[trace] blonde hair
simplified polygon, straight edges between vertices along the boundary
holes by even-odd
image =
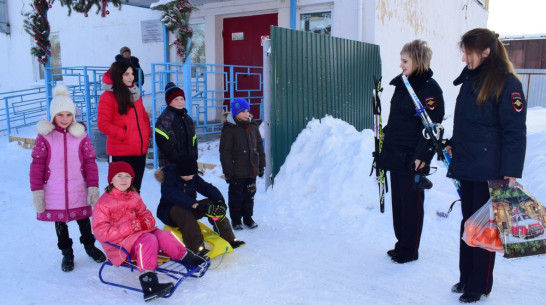
[[[429,70],[431,58],[433,53],[426,41],[421,40],[417,39],[404,45],[400,53],[401,54],[408,54],[412,61],[415,71],[415,75],[419,75],[424,73]]]

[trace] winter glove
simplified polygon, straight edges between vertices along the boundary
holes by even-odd
[[[261,179],[264,175],[264,168],[261,168],[259,171],[258,175]]]
[[[99,194],[98,187],[88,187],[88,192],[87,201],[90,206],[94,207],[99,198]]]
[[[33,203],[35,210],[39,213],[41,213],[45,211],[44,194],[44,190],[35,190],[37,191],[32,191],[33,197]]]
[[[140,217],[135,219],[134,219],[131,224],[132,230],[135,232],[151,229],[146,221],[146,219]]]
[[[208,217],[219,218],[219,220],[221,220],[225,217],[226,213],[226,209],[224,206],[216,204],[208,204],[204,202],[202,201],[198,202],[196,209],[198,211],[205,214]]]

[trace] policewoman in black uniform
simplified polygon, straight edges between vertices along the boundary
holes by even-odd
[[[487,180],[498,179],[508,179],[511,186],[515,184],[516,179],[522,176],[526,147],[526,103],[522,90],[522,85],[515,73],[504,47],[496,34],[488,29],[478,28],[469,31],[463,35],[459,44],[463,54],[462,60],[466,65],[459,77],[455,79],[454,85],[461,85],[455,108],[453,135],[446,150],[453,156],[447,176],[452,178],[459,179],[461,183],[461,194],[462,218],[460,233],[462,237],[465,221],[486,203],[490,197]],[[459,282],[452,287],[453,292],[462,294],[459,300],[463,303],[478,302],[482,295],[488,295],[492,290],[495,253],[476,247],[470,247],[461,238],[459,263],[460,275]]]
[[[424,200],[424,189],[433,186],[422,174],[428,174],[429,164],[434,154],[431,141],[425,139],[422,132],[424,127],[416,111],[415,106],[401,78],[402,74],[407,76],[411,85],[432,121],[440,123],[444,116],[444,103],[441,89],[436,81],[432,78],[433,72],[429,67],[432,53],[426,42],[421,40],[415,40],[404,45],[400,53],[402,73],[393,79],[390,83],[395,89],[391,102],[390,111],[388,122],[384,129],[384,140],[382,150],[377,163],[379,168],[390,171],[390,177],[393,217],[393,225],[396,239],[395,248],[386,252],[395,263],[406,263],[418,259],[418,252],[423,224]]]

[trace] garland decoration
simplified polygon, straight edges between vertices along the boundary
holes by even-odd
[[[173,0],[159,5],[152,5],[150,9],[163,11],[161,18],[161,21],[169,31],[173,33],[176,37],[175,41],[173,43],[177,49],[177,55],[181,58],[183,63],[187,59],[187,55],[191,50],[192,46],[188,47],[188,43],[193,35],[193,30],[189,23],[191,12],[196,9],[189,0]]]
[[[38,62],[45,65],[48,61],[48,56],[51,54],[49,50],[51,45],[49,40],[50,28],[46,15],[48,10],[52,5],[45,0],[34,0],[32,4],[33,12],[25,13],[24,28],[25,31],[34,38],[36,46],[31,47],[31,54],[37,57]]]
[[[36,45],[31,47],[31,54],[37,57],[38,62],[45,65],[48,61],[51,54],[50,50],[51,44],[49,39],[50,31],[50,26],[47,17],[47,12],[52,6],[55,0],[32,0],[32,11],[27,12],[23,15],[27,18],[24,21],[24,30],[34,38]],[[97,14],[101,13],[101,17],[105,17],[110,13],[107,9],[108,4],[106,0],[59,0],[62,6],[66,6],[68,9],[68,13],[69,17],[73,10],[79,13],[83,13],[85,17],[88,17],[88,12],[93,6],[97,6]],[[121,0],[107,0],[113,5],[121,10]]]

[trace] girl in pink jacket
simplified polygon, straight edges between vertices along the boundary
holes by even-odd
[[[158,259],[158,251],[161,250],[174,260],[181,260],[184,264],[195,268],[206,262],[205,258],[198,256],[187,250],[181,241],[171,232],[158,229],[155,225],[155,220],[152,214],[147,208],[136,189],[132,185],[135,174],[133,169],[129,163],[122,161],[109,163],[108,180],[110,184],[106,187],[105,192],[99,199],[93,211],[93,228],[96,238],[102,243],[108,257],[112,264],[119,267],[127,258],[125,252],[104,242],[109,242],[127,249],[131,257],[136,259],[138,269],[141,273],[139,278],[146,302],[169,294],[174,287],[173,283],[159,283],[155,271]]]
[[[85,126],[75,121],[75,115],[76,109],[66,86],[62,85],[53,88],[53,98],[50,105],[50,111],[51,121],[44,120],[37,123],[36,129],[38,133],[32,153],[32,161],[30,167],[30,184],[38,220],[55,222],[55,227],[58,239],[58,247],[62,252],[63,257],[61,267],[66,272],[74,269],[74,258],[72,244],[69,234],[67,223],[74,220],[78,223],[81,234],[80,241],[84,246],[86,253],[97,262],[102,262],[106,260],[105,255],[94,246],[95,239],[92,232],[90,219],[92,212],[92,207],[99,197],[98,186],[98,169],[95,160],[95,154],[90,140],[86,132]]]

